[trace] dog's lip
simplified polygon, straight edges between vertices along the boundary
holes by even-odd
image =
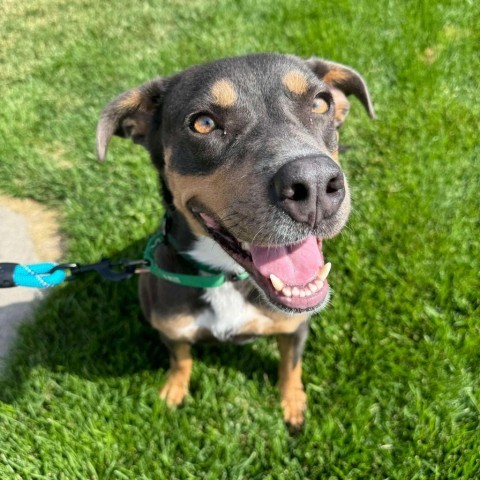
[[[253,280],[273,304],[282,309],[292,312],[315,310],[326,301],[329,291],[329,286],[326,276],[321,281],[317,276],[325,271],[322,250],[322,238],[316,238],[320,254],[320,269],[318,273],[301,284],[288,284],[283,282],[282,290],[278,288],[278,284],[274,287],[274,280],[271,275],[268,277],[261,273],[254,263],[251,250],[252,244],[238,239],[234,236],[215,218],[203,210],[192,210],[192,212],[208,233],[232,258],[251,274]],[[278,246],[292,247],[303,242],[295,242],[295,244],[280,245]]]
[[[216,215],[209,213],[205,213],[207,209],[200,207],[190,208],[192,213],[202,225],[207,232],[211,233],[210,229],[220,230],[232,237],[246,252],[250,252],[253,244],[251,241],[242,239],[234,235],[227,229]],[[286,246],[294,246],[300,244],[305,241],[308,235],[306,235],[290,243],[255,243],[255,246],[261,247]],[[318,236],[318,241],[322,242],[322,238]]]

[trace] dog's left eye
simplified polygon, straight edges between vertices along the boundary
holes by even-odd
[[[192,123],[192,129],[196,132],[202,134],[206,134],[210,133],[218,127],[215,122],[209,115],[201,114],[194,119]]]
[[[330,105],[326,99],[320,96],[315,97],[315,98],[312,103],[311,109],[312,113],[319,114],[323,114],[329,111]]]

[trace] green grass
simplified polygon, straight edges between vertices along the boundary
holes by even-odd
[[[94,134],[97,117],[105,103],[119,93],[159,74],[168,75],[193,63],[255,51],[281,51],[306,56],[315,54],[351,65],[366,76],[379,118],[371,123],[356,100],[342,133],[342,142],[350,146],[342,161],[353,189],[354,211],[345,233],[324,247],[334,266],[330,279],[336,294],[329,309],[313,319],[304,361],[304,377],[310,405],[304,432],[291,438],[283,426],[276,387],[277,356],[273,343],[265,339],[244,347],[196,347],[191,392],[185,406],[172,413],[156,397],[168,365],[166,353],[152,330],[140,323],[135,281],[110,285],[89,277],[56,289],[23,330],[0,388],[0,478],[5,479],[264,479],[429,479],[480,478],[480,255],[479,200],[480,174],[478,132],[480,113],[478,94],[480,8],[478,2],[446,1],[227,1],[98,2],[91,0],[0,0],[0,165],[1,193],[34,199],[65,214],[61,228],[69,241],[65,259],[81,262],[95,261],[103,255],[137,257],[161,216],[155,173],[142,149],[114,139],[107,164],[99,165],[94,161]]]

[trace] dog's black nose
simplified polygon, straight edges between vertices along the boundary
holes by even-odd
[[[345,196],[344,175],[339,166],[329,157],[323,156],[301,158],[291,161],[280,168],[273,177],[273,189],[276,203],[296,221],[307,224],[313,228],[319,224],[322,220],[327,219],[335,214],[339,208]]]

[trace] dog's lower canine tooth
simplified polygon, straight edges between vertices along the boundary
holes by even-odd
[[[320,269],[317,275],[317,276],[320,280],[325,281],[331,269],[331,265],[332,266],[330,262],[328,262]]]
[[[292,292],[291,288],[287,287],[285,287],[284,289],[283,287],[282,294],[285,295],[286,297],[290,297],[292,296]]]
[[[271,282],[275,290],[281,292],[284,287],[285,286],[283,282],[277,277],[273,274],[271,274],[270,277]]]

